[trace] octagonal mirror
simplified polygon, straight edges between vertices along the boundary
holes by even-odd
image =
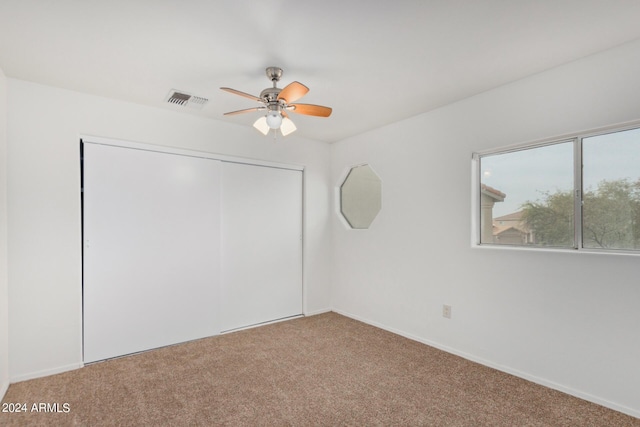
[[[352,168],[342,184],[340,188],[340,209],[343,216],[353,229],[367,229],[371,224],[381,209],[381,180],[368,164],[357,166]]]

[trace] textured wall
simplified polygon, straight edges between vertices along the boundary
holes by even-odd
[[[445,107],[335,144],[332,154],[333,182],[335,187],[351,165],[368,162],[382,179],[383,207],[369,231],[348,230],[334,214],[334,260],[333,305],[336,310],[482,362],[589,399],[640,417],[640,342],[637,338],[640,264],[638,256],[471,248],[471,157],[474,152],[640,119],[640,98],[631,95],[640,92],[640,42],[635,42],[547,71]],[[442,318],[442,304],[452,305],[452,319]]]
[[[0,68],[0,401],[4,394],[9,383],[9,366],[8,361],[9,357],[8,342],[8,270],[7,247],[7,153],[6,126],[6,85],[7,79]]]
[[[169,110],[146,107],[15,80],[8,78],[8,110],[9,180],[9,213],[12,220],[9,227],[10,299],[10,370],[12,382],[75,368],[82,363],[81,227],[79,139],[81,134],[100,136],[305,166],[304,310],[309,313],[328,310],[330,306],[329,282],[330,278],[330,236],[327,227],[330,211],[329,174],[330,148],[327,144],[291,136],[274,144],[273,138],[265,138],[250,127],[242,127]]]

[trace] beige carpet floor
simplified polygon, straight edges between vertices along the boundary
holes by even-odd
[[[10,385],[3,402],[26,403],[29,411],[25,413],[0,413],[0,425],[9,426],[301,426],[640,426],[640,420],[466,360],[334,313],[328,313],[213,337],[90,365],[82,369]],[[30,412],[33,403],[57,404],[61,412]]]

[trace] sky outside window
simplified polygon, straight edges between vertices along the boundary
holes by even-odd
[[[612,180],[627,179],[631,181],[636,181],[640,179],[640,129],[633,129],[583,139],[583,187],[585,191],[596,189],[599,183],[604,180]]]
[[[544,199],[544,193],[554,193],[558,191],[571,191],[574,185],[573,174],[573,145],[570,141],[512,152],[485,156],[480,159],[481,183],[507,194],[504,201],[495,204],[493,210],[493,218],[519,211],[524,203]]]

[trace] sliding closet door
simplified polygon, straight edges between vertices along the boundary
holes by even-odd
[[[84,361],[90,362],[217,334],[221,329],[218,315],[220,267],[220,161],[134,149],[84,143],[84,258],[83,270],[84,326]]]
[[[222,163],[222,273],[221,290],[223,331],[302,314],[302,171],[230,163]]]

